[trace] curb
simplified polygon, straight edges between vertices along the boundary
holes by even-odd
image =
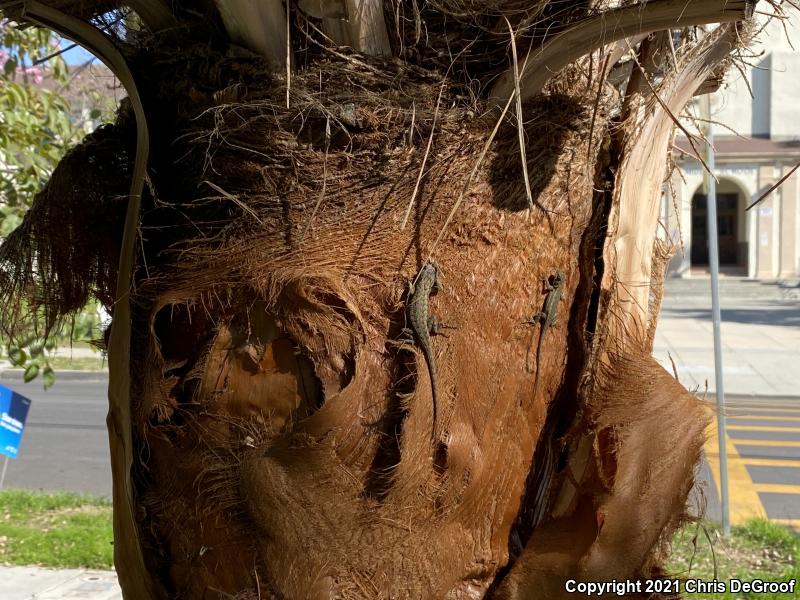
[[[108,381],[108,371],[73,370],[55,370],[56,382],[60,381],[95,381],[104,382]],[[2,369],[0,372],[0,380],[13,381],[23,381],[23,376],[24,370],[20,369]]]
[[[798,402],[800,405],[800,396],[793,394],[770,393],[758,394],[738,394],[726,392],[724,396],[726,407],[728,402],[735,403],[745,403],[749,401],[756,403],[768,403],[772,401]],[[714,390],[710,390],[706,396],[705,400],[712,403],[716,404],[716,395]],[[695,394],[698,398],[702,399],[702,394]]]

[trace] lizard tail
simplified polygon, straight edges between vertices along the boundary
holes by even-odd
[[[431,385],[432,387],[432,414],[431,437],[434,442],[436,441],[437,409],[438,405],[438,391],[435,370],[431,365],[429,365]]]

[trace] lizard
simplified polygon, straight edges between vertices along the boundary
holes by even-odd
[[[534,388],[534,399],[538,388],[541,356],[543,341],[547,332],[556,322],[558,306],[562,295],[565,276],[563,272],[557,271],[553,277],[552,283],[546,280],[547,296],[542,310],[535,314],[527,323],[532,324],[541,323],[541,327],[537,347]],[[546,498],[555,469],[556,457],[549,431],[545,428],[542,434],[546,436],[541,448],[544,453],[543,460],[539,463],[542,470],[533,505],[534,509],[531,526],[535,528],[543,519],[547,505]]]
[[[534,398],[537,394],[540,372],[540,364],[543,341],[547,332],[556,322],[558,306],[562,295],[565,276],[562,271],[557,271],[553,277],[552,283],[546,280],[547,296],[544,303],[543,310],[539,311],[526,323],[533,325],[541,323],[537,347],[536,360],[536,371],[534,385]]]
[[[436,379],[436,371],[433,350],[431,343],[431,334],[438,334],[439,324],[435,316],[430,314],[430,296],[437,294],[441,289],[438,264],[430,260],[422,268],[414,281],[409,283],[406,304],[406,321],[411,329],[410,336],[422,350],[428,368],[431,385],[433,406],[432,411],[432,437],[435,437],[435,432],[437,413],[437,403],[438,391]]]

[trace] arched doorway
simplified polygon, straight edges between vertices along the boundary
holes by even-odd
[[[719,261],[722,266],[746,266],[747,250],[744,210],[745,196],[737,184],[722,178],[717,186],[717,214]],[[709,264],[707,209],[707,198],[700,188],[692,197],[692,213],[691,260],[692,266],[703,266]]]

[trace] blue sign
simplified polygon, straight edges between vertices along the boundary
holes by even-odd
[[[0,384],[0,453],[15,459],[17,456],[31,400]]]

